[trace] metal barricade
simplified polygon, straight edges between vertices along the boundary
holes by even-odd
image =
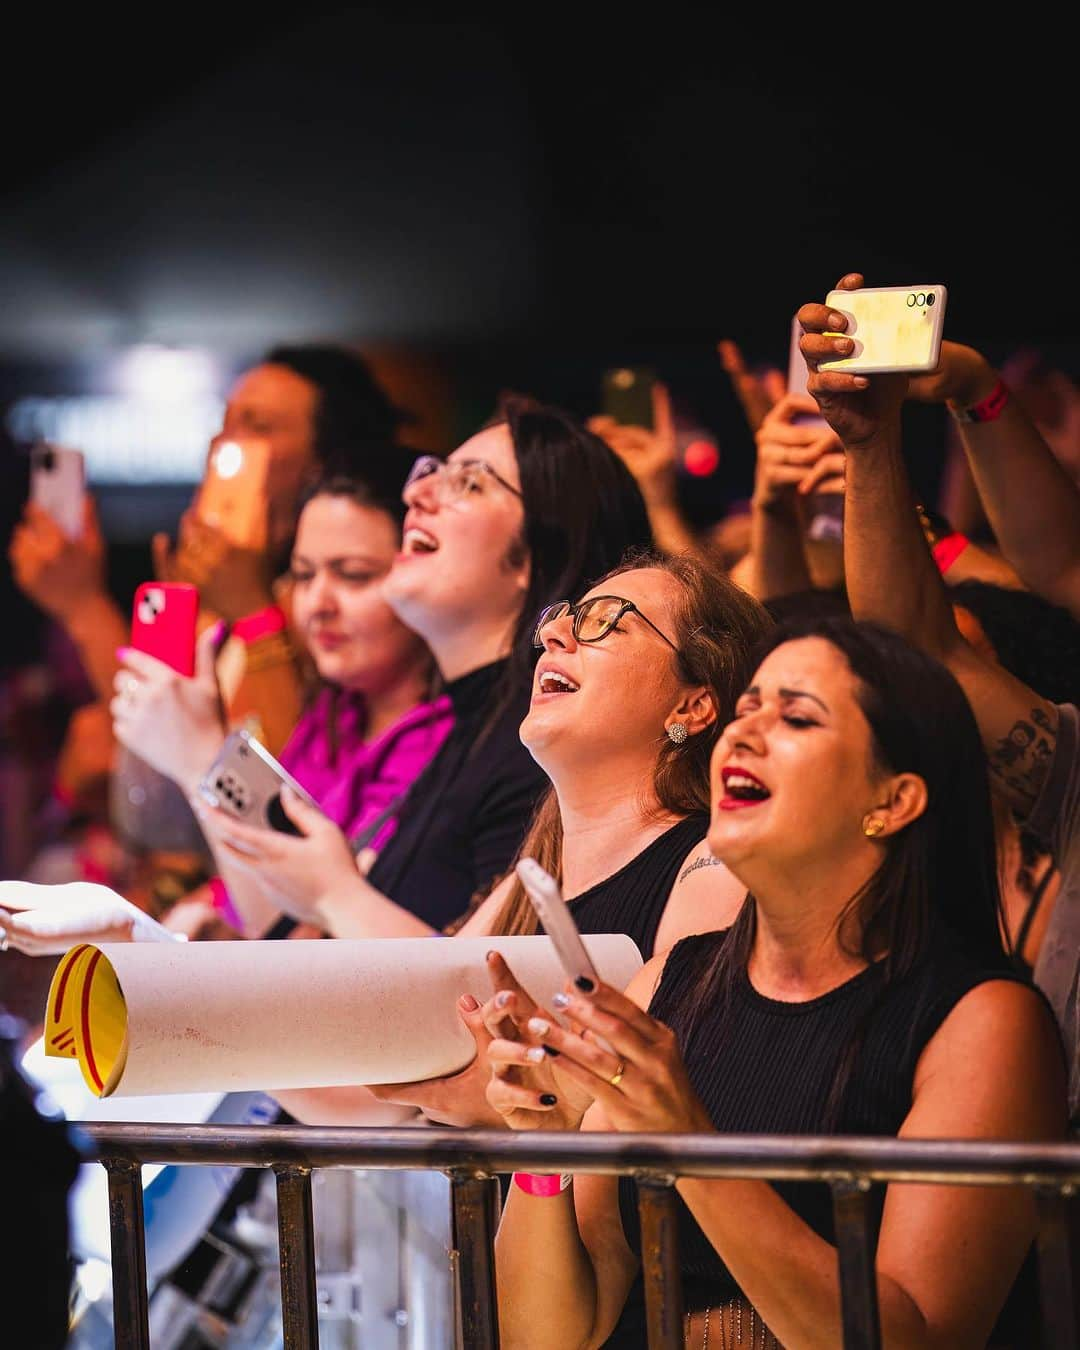
[[[450,1176],[459,1345],[465,1350],[498,1350],[493,1241],[498,1205],[498,1174],[516,1170],[632,1175],[638,1182],[649,1350],[682,1350],[683,1313],[677,1240],[675,1180],[686,1176],[828,1183],[833,1193],[845,1350],[877,1350],[880,1344],[870,1200],[873,1186],[891,1182],[1030,1187],[1036,1192],[1039,1220],[1037,1245],[1044,1342],[1054,1350],[1077,1350],[1075,1287],[1066,1205],[1080,1183],[1080,1144],[1045,1145],[843,1137],[523,1133],[445,1129],[116,1124],[95,1123],[78,1126],[109,1174],[116,1350],[150,1350],[140,1170],[141,1163],[206,1164],[271,1168],[276,1172],[283,1324],[286,1350],[318,1350],[318,1331],[311,1177],[314,1168],[440,1169]]]

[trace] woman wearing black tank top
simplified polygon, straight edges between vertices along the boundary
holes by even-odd
[[[764,610],[709,563],[693,557],[666,557],[643,551],[592,586],[579,603],[550,606],[539,617],[534,640],[543,653],[537,662],[529,711],[521,726],[521,739],[552,781],[518,856],[534,857],[560,880],[579,928],[586,933],[625,933],[632,937],[646,959],[687,935],[729,924],[745,896],[745,887],[713,860],[704,843],[708,822],[710,756],[720,728],[729,718],[751,669],[751,649],[770,624]],[[380,1099],[419,1106],[432,1120],[454,1124],[502,1124],[485,1097],[490,1073],[478,1001],[471,997],[462,1012],[477,1038],[478,1058],[461,1074],[423,1084],[396,1084],[372,1089]],[[536,933],[536,916],[512,870],[459,930],[463,936]]]
[[[624,995],[603,986],[589,999],[572,991],[555,999],[570,1028],[535,1007],[497,958],[491,964],[502,989],[483,1010],[493,1032],[510,1017],[519,1040],[494,1039],[489,1099],[512,1127],[628,1131],[900,1134],[907,1137],[1051,1140],[1064,1138],[1063,1060],[1052,1017],[1040,996],[1015,973],[1002,946],[989,793],[976,725],[961,690],[944,668],[879,628],[831,619],[774,638],[714,753],[710,848],[752,891],[729,932],[689,938],[647,965]],[[842,1342],[836,1254],[825,1188],[689,1178],[678,1183],[687,1346],[834,1347]],[[527,1177],[511,1188],[496,1244],[502,1344],[510,1350],[643,1345],[637,1232],[614,1179],[583,1175],[561,1192]],[[895,1185],[883,1198],[876,1259],[883,1342],[930,1349],[985,1344],[1036,1230],[1031,1191]],[[1033,1344],[1029,1328],[1010,1344]]]

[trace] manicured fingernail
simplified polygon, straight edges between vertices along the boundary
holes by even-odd
[[[125,645],[116,649],[115,655],[120,661],[125,660],[131,649]]]
[[[576,978],[574,982],[577,988],[586,993],[592,993],[596,987],[593,979],[583,975]]]
[[[548,1044],[544,1044],[542,1048],[546,1055],[557,1058],[560,1052],[556,1049]]]
[[[552,996],[552,1006],[561,1011],[566,1009],[569,1005],[571,1001],[570,997],[564,993],[558,992]]]
[[[477,1010],[480,1005],[477,999],[471,994],[467,993],[459,997],[459,1006],[463,1011],[472,1012]]]
[[[541,1105],[548,1107],[556,1105],[558,1100],[556,1094],[544,1093],[539,1098]]]
[[[498,993],[495,998],[495,1005],[499,1008],[505,1008],[509,1003],[513,996],[512,991],[503,990]]]
[[[528,1030],[533,1034],[539,1036],[544,1036],[548,1034],[550,1030],[550,1024],[544,1019],[533,1017],[528,1022]]]
[[[856,388],[863,389],[869,387],[869,381],[866,377],[856,376],[854,379],[854,384]]]
[[[497,957],[498,953],[494,949],[487,951],[485,959],[490,962],[496,957]]]
[[[828,316],[828,323],[831,329],[843,329],[846,325],[846,320],[844,316],[836,312],[830,312]]]
[[[525,1058],[530,1062],[535,1063],[539,1063],[543,1062],[545,1058],[543,1047],[531,1047],[526,1051]]]
[[[220,646],[224,640],[228,632],[228,626],[224,620],[219,620],[214,624],[210,641],[215,646]]]

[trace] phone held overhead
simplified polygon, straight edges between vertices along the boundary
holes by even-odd
[[[30,500],[45,510],[70,539],[80,538],[83,528],[85,488],[85,460],[82,452],[42,442],[33,447],[31,454],[30,483]]]
[[[825,336],[844,336],[852,339],[855,347],[850,356],[820,361],[817,369],[863,375],[889,373],[924,373],[934,370],[939,362],[947,293],[943,284],[830,291],[825,300],[829,308],[843,315],[847,321],[844,333],[832,332]]]
[[[259,438],[219,437],[212,444],[205,476],[198,492],[196,507],[199,518],[220,530],[232,543],[241,548],[258,550],[266,547],[267,513],[267,493],[271,462],[270,442]]]
[[[646,367],[620,367],[606,370],[602,382],[602,413],[620,425],[636,426],[651,430],[654,425],[653,402],[653,387],[656,382],[655,372]]]

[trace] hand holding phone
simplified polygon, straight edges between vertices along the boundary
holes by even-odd
[[[199,594],[195,585],[179,582],[145,582],[138,587],[134,597],[131,632],[131,644],[134,649],[155,657],[182,675],[190,677],[195,673],[196,630],[199,610]]]
[[[638,426],[650,430],[654,429],[653,387],[656,381],[655,373],[650,369],[642,367],[622,367],[610,369],[604,373],[602,387],[602,413],[620,425]]]
[[[79,539],[83,533],[85,486],[85,460],[81,451],[55,446],[42,442],[31,450],[30,489],[30,500],[45,510],[70,539]]]
[[[288,787],[313,809],[321,812],[320,806],[259,741],[241,728],[229,734],[217,757],[199,784],[200,795],[211,805],[248,824],[298,836],[303,834],[285,812],[280,797],[282,787]]]
[[[198,493],[196,507],[198,518],[218,529],[234,544],[244,549],[261,550],[267,546],[268,489],[271,455],[270,442],[257,438],[219,437],[212,444],[205,476]]]
[[[818,370],[868,375],[878,373],[923,373],[934,370],[939,362],[947,291],[943,284],[830,291],[825,305],[846,317],[847,325],[843,333],[827,333],[826,336],[843,336],[853,339],[854,349],[851,356],[818,362]]]

